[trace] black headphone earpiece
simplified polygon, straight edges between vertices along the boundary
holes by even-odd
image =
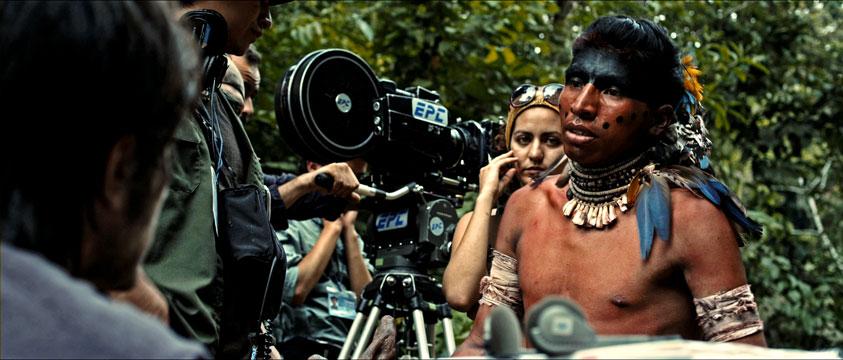
[[[187,12],[181,17],[181,22],[185,24],[194,36],[202,52],[203,60],[203,89],[209,90],[213,87],[218,87],[228,67],[227,58],[224,56],[228,33],[227,24],[224,17],[219,13],[215,11],[207,9],[200,9]]]

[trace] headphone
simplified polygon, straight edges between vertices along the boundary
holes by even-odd
[[[190,11],[183,15],[180,21],[186,25],[192,32],[202,52],[203,62],[203,89],[209,92],[214,87],[219,87],[219,86],[228,66],[227,59],[224,55],[228,32],[227,28],[227,24],[223,16],[219,13],[215,11],[207,9],[196,10]]]

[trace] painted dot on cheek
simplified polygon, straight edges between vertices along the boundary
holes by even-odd
[[[622,124],[624,120],[623,116],[619,116],[616,120],[616,121],[618,124]],[[608,127],[606,126],[604,125],[604,127]]]
[[[605,129],[608,129],[610,126],[608,122],[604,122],[606,123],[603,123],[602,127]]]

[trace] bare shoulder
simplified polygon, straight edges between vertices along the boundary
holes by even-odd
[[[708,200],[697,196],[685,189],[672,189],[671,194],[673,232],[672,238],[685,256],[693,258],[705,254],[719,254],[737,252],[738,248],[737,234],[723,211]]]
[[[713,230],[731,230],[731,225],[725,214],[721,209],[706,199],[697,196],[685,189],[671,189],[671,199],[673,222],[675,228],[674,232],[684,233],[702,230],[710,231]]]
[[[535,211],[537,206],[552,206],[564,200],[564,192],[567,187],[563,188],[559,188],[556,184],[557,180],[560,175],[554,175],[548,177],[538,185],[531,184],[522,187],[514,193],[509,199],[506,205],[506,210],[517,209],[527,211]]]
[[[525,226],[536,217],[546,217],[551,208],[561,209],[561,204],[563,200],[564,189],[560,189],[556,185],[557,176],[551,176],[536,186],[530,185],[524,186],[512,194],[505,206],[498,230],[495,246],[498,250],[510,255],[514,255]]]

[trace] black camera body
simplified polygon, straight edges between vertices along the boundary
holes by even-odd
[[[415,181],[427,187],[434,187],[439,194],[460,194],[474,189],[474,181],[481,167],[488,162],[492,136],[495,129],[490,120],[484,122],[451,120],[447,108],[440,104],[438,93],[418,86],[404,90],[397,89],[394,82],[387,80],[380,80],[386,95],[373,102],[375,112],[374,127],[378,150],[369,154],[366,158],[374,169],[384,169],[391,181],[399,183],[410,181]]]
[[[457,222],[456,207],[461,206],[464,193],[476,189],[478,172],[489,160],[494,136],[503,124],[498,121],[462,121],[453,117],[439,101],[439,93],[418,86],[400,90],[393,81],[377,78],[367,63],[354,53],[341,49],[325,49],[312,52],[288,69],[276,88],[276,117],[281,135],[291,148],[306,159],[324,163],[363,158],[369,163],[371,176],[360,182],[387,192],[406,187],[416,189],[401,199],[366,198],[361,206],[372,211],[366,246],[367,253],[375,257],[375,268],[397,268],[432,269],[447,264],[450,240]]]
[[[365,253],[374,255],[373,265],[379,269],[393,269],[397,268],[431,270],[446,267],[450,254],[450,241],[458,221],[456,210],[452,202],[446,198],[425,199],[415,196],[391,201],[371,200],[367,207],[373,211],[367,226],[369,237],[365,243]]]
[[[362,158],[369,162],[377,187],[390,191],[411,182],[415,182],[438,194],[458,195],[474,189],[478,170],[488,162],[493,132],[501,125],[494,121],[461,121],[452,117],[444,106],[439,103],[439,93],[418,86],[403,90],[398,88],[394,82],[377,78],[367,63],[354,53],[341,49],[325,49],[312,52],[288,69],[276,89],[276,118],[282,136],[294,151],[308,159],[320,162],[331,162]]]

